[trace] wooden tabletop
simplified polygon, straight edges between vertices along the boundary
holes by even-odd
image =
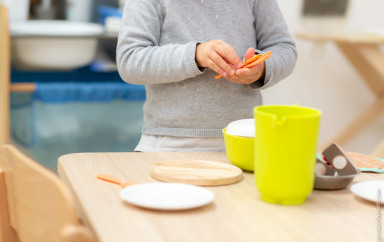
[[[324,41],[345,42],[349,43],[366,44],[383,44],[384,42],[384,36],[379,35],[371,33],[342,33],[334,34],[336,33],[330,34],[322,33],[300,32],[299,32],[295,34],[297,38],[323,42]]]
[[[252,173],[244,173],[243,179],[239,182],[231,185],[206,187],[216,195],[213,203],[193,210],[173,212],[148,210],[136,207],[125,202],[118,196],[121,188],[117,185],[96,179],[96,174],[105,173],[127,180],[141,183],[155,181],[150,175],[151,164],[162,161],[181,159],[201,159],[229,163],[224,153],[199,153],[84,153],[66,155],[59,158],[58,172],[60,176],[73,192],[78,202],[80,212],[85,223],[91,227],[101,242],[121,242],[126,241],[143,242],[148,241],[152,242],[173,241],[191,242],[276,241],[374,241],[377,237],[377,217],[378,211],[376,203],[366,201],[357,197],[347,189],[335,191],[322,191],[314,190],[303,205],[288,206],[271,204],[261,201],[254,184],[254,177]],[[357,177],[354,182],[369,180],[383,179],[384,175],[363,173]]]

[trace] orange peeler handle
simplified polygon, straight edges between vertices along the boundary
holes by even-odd
[[[98,174],[96,177],[99,179],[106,181],[113,182],[111,183],[120,184],[118,185],[122,184],[122,181],[119,179],[110,175],[106,174]]]
[[[130,181],[124,182],[117,178],[113,176],[106,174],[99,174],[95,176],[98,178],[98,179],[114,183],[119,185],[124,188],[131,185],[138,184],[135,182],[128,182]]]

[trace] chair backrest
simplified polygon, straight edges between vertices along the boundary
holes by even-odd
[[[27,242],[31,242],[80,241],[78,242],[94,241],[92,233],[85,227],[81,223],[77,215],[74,199],[68,188],[61,181],[57,175],[25,155],[11,145],[3,145],[0,149],[0,233],[0,242],[12,242],[16,241]]]
[[[9,143],[9,111],[10,107],[9,103],[10,83],[10,40],[9,33],[8,16],[7,9],[0,3],[0,145],[3,144]]]

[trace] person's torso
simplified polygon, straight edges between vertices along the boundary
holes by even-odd
[[[192,130],[216,130],[214,136],[221,135],[221,129],[234,120],[253,117],[253,107],[262,103],[262,99],[259,91],[252,89],[247,85],[240,85],[223,78],[217,80],[213,77],[218,74],[208,68],[203,74],[182,81],[150,85],[146,85],[147,95],[147,100],[144,107],[145,123],[144,133],[153,134],[163,134],[168,135],[168,131],[157,133],[153,130],[177,129]],[[241,59],[249,47],[256,48],[256,35],[254,26],[253,5],[254,0],[161,0],[162,16],[162,26],[159,46],[171,44],[182,44],[194,41],[205,42],[210,40],[219,39],[224,41],[232,46]]]
[[[220,39],[232,46],[239,55],[243,55],[249,47],[257,48],[256,43],[256,35],[254,25],[253,9],[255,0],[162,0],[161,4],[163,19],[160,42],[160,46],[168,44],[181,43],[186,43],[190,41],[197,41],[204,42],[215,39]]]

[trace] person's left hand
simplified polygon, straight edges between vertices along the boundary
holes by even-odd
[[[224,77],[229,80],[238,84],[250,84],[260,79],[260,78],[264,78],[265,72],[265,66],[264,62],[250,68],[247,68],[237,69],[233,75],[228,75]],[[249,48],[246,53],[243,62],[244,62],[253,57],[255,53],[255,51],[253,48]]]

